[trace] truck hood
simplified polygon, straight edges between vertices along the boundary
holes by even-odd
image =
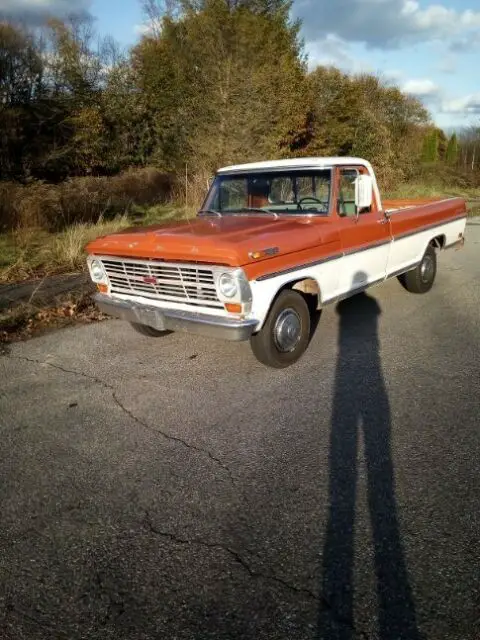
[[[289,217],[285,219],[261,216],[226,216],[222,218],[202,218],[175,224],[128,229],[112,235],[101,237],[90,243],[86,248],[89,254],[161,259],[184,262],[193,262],[228,265],[234,267],[258,262],[260,258],[252,258],[251,254],[269,249],[273,250],[275,255],[283,255],[308,249],[321,244],[328,244],[337,240],[336,234],[332,231],[327,218],[311,217]],[[261,256],[267,258],[274,254],[270,252]]]

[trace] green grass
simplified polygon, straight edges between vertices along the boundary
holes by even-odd
[[[131,216],[132,223],[142,226],[147,226],[157,224],[163,224],[193,217],[196,213],[195,209],[187,209],[171,204],[173,205],[158,205],[146,208],[134,207]]]
[[[455,186],[449,187],[439,184],[437,185],[433,184],[427,185],[423,184],[409,183],[400,186],[394,190],[383,194],[384,199],[420,198],[441,197],[461,197],[470,200],[480,199],[480,188],[468,188]]]
[[[480,216],[480,188],[452,187],[446,187],[442,185],[408,184],[404,184],[395,190],[382,195],[384,200],[394,199],[425,198],[435,198],[458,197],[464,198],[467,202],[468,217]]]
[[[85,246],[92,240],[100,236],[117,232],[130,226],[146,226],[158,223],[170,222],[184,218],[193,213],[180,208],[166,205],[142,209],[137,207],[130,216],[122,215],[110,220],[102,220],[95,224],[76,224],[59,233],[49,233],[40,229],[20,229],[14,232],[0,235],[0,283],[13,282],[41,276],[80,271],[85,268]]]

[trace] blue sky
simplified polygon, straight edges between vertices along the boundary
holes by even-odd
[[[303,20],[302,33],[312,68],[317,64],[333,64],[346,70],[356,72],[367,71],[377,73],[422,99],[439,125],[446,128],[480,123],[480,0],[293,0],[293,15]],[[0,0],[0,10],[36,23],[47,12],[61,16],[73,11],[88,11],[96,18],[98,31],[102,34],[110,34],[125,46],[135,44],[145,20],[138,0]]]

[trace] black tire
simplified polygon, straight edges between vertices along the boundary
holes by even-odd
[[[161,337],[167,335],[172,332],[168,331],[160,331],[152,327],[145,325],[131,322],[130,323],[134,330],[146,337]]]
[[[288,367],[298,361],[304,353],[309,345],[311,334],[311,317],[308,305],[304,297],[298,292],[291,290],[283,290],[272,305],[266,321],[261,331],[251,337],[251,348],[256,358],[266,366],[279,369]]]
[[[437,258],[435,250],[431,245],[429,245],[419,265],[414,269],[400,276],[400,281],[407,291],[418,294],[424,294],[431,290],[435,280],[437,269]]]

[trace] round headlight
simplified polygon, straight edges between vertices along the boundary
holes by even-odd
[[[105,277],[105,272],[103,266],[99,260],[93,260],[90,266],[91,275],[94,282],[102,282]]]
[[[228,298],[233,298],[238,292],[238,288],[237,283],[234,277],[231,274],[225,273],[220,276],[218,283],[219,288],[219,292],[224,296]]]

